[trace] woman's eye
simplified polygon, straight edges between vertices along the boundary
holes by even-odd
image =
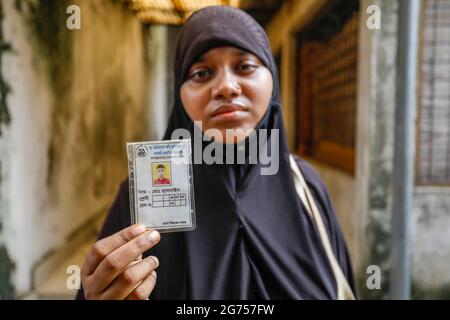
[[[203,69],[205,70],[199,70],[192,73],[191,78],[192,80],[197,81],[201,81],[207,79],[210,75],[211,77],[212,72],[209,70]]]
[[[252,64],[244,63],[245,64],[241,64],[238,66],[238,70],[241,71],[246,72],[250,72],[257,68],[257,66]]]

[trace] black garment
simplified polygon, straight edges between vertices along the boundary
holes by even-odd
[[[336,282],[318,233],[295,190],[282,118],[277,71],[266,34],[256,21],[242,10],[224,6],[213,6],[198,11],[189,18],[179,34],[175,65],[175,103],[164,139],[170,139],[173,129],[186,128],[193,134],[200,134],[184,110],[178,92],[190,66],[201,54],[215,47],[225,45],[235,46],[257,55],[272,73],[274,86],[272,97],[266,114],[257,128],[279,129],[279,172],[274,175],[260,175],[261,164],[230,165],[222,164],[195,164],[193,169],[197,226],[194,232],[162,234],[160,243],[144,255],[156,255],[160,262],[157,285],[149,298],[157,299],[333,299],[337,297]],[[347,249],[326,189],[316,172],[304,161],[297,159],[300,168],[312,192],[325,223],[334,252],[353,290],[355,286]],[[101,239],[130,225],[128,185],[127,179],[121,186],[101,233]],[[270,143],[274,136],[270,135],[266,146],[274,157],[276,150],[270,150]]]

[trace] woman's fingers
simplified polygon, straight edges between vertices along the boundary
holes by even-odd
[[[148,300],[151,293],[155,287],[156,285],[157,275],[156,271],[152,271],[142,283],[140,284],[128,295],[127,300]]]
[[[110,253],[104,258],[90,277],[89,281],[95,284],[95,289],[97,292],[101,292],[107,288],[119,274],[126,269],[129,264],[143,253],[147,251],[160,241],[160,233],[154,230],[149,230],[149,231],[138,236]]]
[[[145,226],[138,224],[124,229],[110,236],[96,242],[95,244],[88,254],[83,264],[82,269],[82,276],[86,277],[90,275],[95,271],[97,267],[106,256],[115,250],[136,237],[146,231]]]
[[[124,299],[128,297],[133,291],[137,289],[146,282],[151,273],[158,267],[159,263],[158,259],[153,256],[149,256],[141,261],[132,265],[123,271],[104,292],[102,295],[102,299]],[[141,296],[147,292],[142,289],[138,289],[136,296]],[[145,283],[144,288],[146,288],[149,286]]]

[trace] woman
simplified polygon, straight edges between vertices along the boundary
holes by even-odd
[[[204,141],[201,149],[212,143],[222,146],[225,153],[231,150],[235,155],[244,150],[245,163],[233,164],[194,164],[194,181],[197,227],[193,232],[165,234],[161,238],[158,232],[130,225],[128,181],[124,181],[103,227],[98,241],[88,255],[82,269],[82,282],[84,289],[79,292],[79,298],[106,299],[222,299],[333,299],[340,297],[339,280],[345,281],[352,295],[355,291],[352,271],[345,243],[325,187],[311,166],[299,159],[295,162],[305,179],[322,224],[317,226],[299,196],[287,146],[282,119],[277,71],[266,34],[257,22],[242,10],[224,6],[212,6],[195,12],[187,21],[178,37],[175,66],[175,104],[164,139],[170,139],[175,129],[184,128],[192,134],[205,136],[208,129],[216,129],[215,141]],[[261,141],[262,128],[269,130],[268,141],[262,147],[279,161],[276,174],[261,175],[261,160],[252,163],[249,148],[242,148],[257,140]],[[236,136],[227,138],[226,129],[244,129]],[[336,276],[336,267],[340,270],[341,278]],[[249,133],[254,128],[257,135]],[[201,129],[198,124],[193,121],[201,121]]]

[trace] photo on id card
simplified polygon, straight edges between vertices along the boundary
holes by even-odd
[[[148,227],[156,229],[161,232],[191,231],[195,229],[195,212],[190,139],[184,140],[174,140],[127,143],[130,199],[130,210],[132,223],[140,223]]]

